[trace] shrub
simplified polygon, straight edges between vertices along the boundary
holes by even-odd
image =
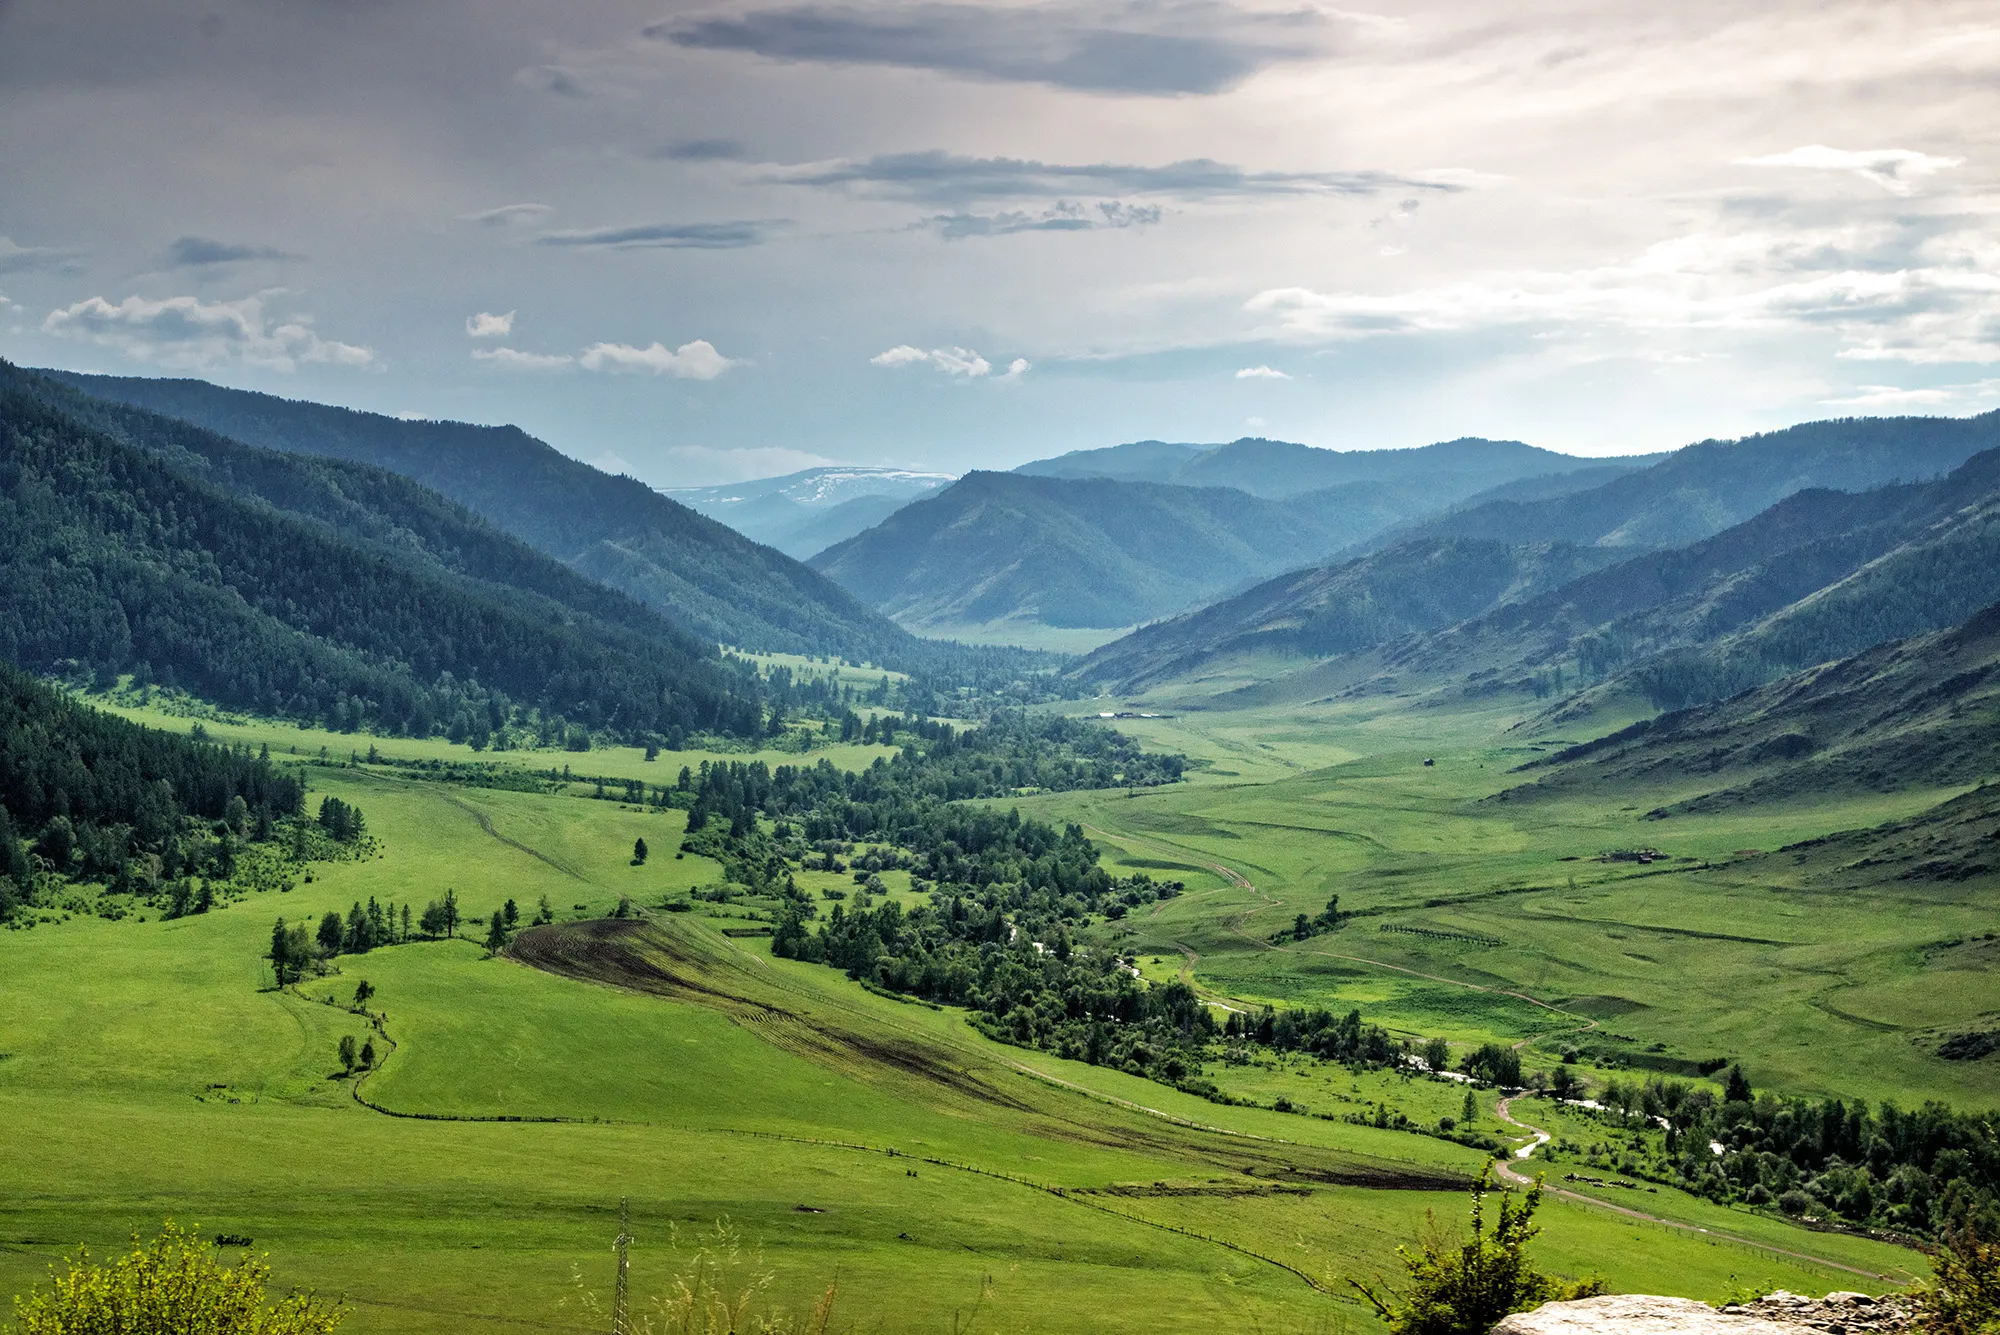
[[[1941,1243],[1932,1251],[1933,1275],[1913,1290],[1916,1328],[1928,1335],[1972,1335],[2000,1328],[2000,1243],[1985,1240],[1971,1224],[1960,1229],[1945,1229]]]
[[[312,1294],[293,1294],[267,1309],[263,1287],[270,1270],[262,1259],[245,1255],[234,1269],[221,1265],[212,1244],[168,1221],[152,1244],[136,1243],[130,1255],[105,1264],[93,1264],[86,1249],[66,1261],[67,1272],[51,1274],[48,1285],[15,1299],[19,1335],[72,1335],[76,1332],[116,1331],[121,1335],[327,1335],[345,1318],[344,1307],[321,1305]]]
[[[1397,1249],[1412,1284],[1406,1292],[1376,1291],[1358,1281],[1350,1281],[1385,1321],[1393,1335],[1482,1335],[1504,1316],[1549,1302],[1591,1296],[1605,1291],[1602,1280],[1567,1281],[1536,1271],[1527,1261],[1525,1246],[1540,1231],[1531,1222],[1542,1196],[1540,1180],[1520,1198],[1502,1191],[1497,1220],[1490,1233],[1485,1229],[1484,1204],[1493,1187],[1490,1161],[1473,1185],[1469,1239],[1449,1234],[1432,1219],[1416,1246]]]

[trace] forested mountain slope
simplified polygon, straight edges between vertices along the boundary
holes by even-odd
[[[1311,561],[1338,544],[1345,516],[1305,504],[1264,500],[1237,490],[974,472],[939,495],[903,508],[879,526],[821,553],[813,566],[910,627],[966,625],[1019,617],[1058,627],[1118,627],[1179,610],[1249,579]]]
[[[1300,572],[1182,619],[1142,630],[1099,650],[1079,671],[1091,679],[1137,685],[1192,671],[1217,657],[1257,648],[1321,657],[1380,646],[1368,661],[1349,664],[1348,682],[1377,675],[1437,684],[1453,680],[1478,689],[1533,683],[1539,691],[1614,678],[1612,688],[1636,688],[1667,708],[1729,694],[1798,667],[1852,653],[1882,640],[1944,628],[2000,595],[2000,533],[1993,514],[2000,489],[2000,449],[1975,456],[1943,478],[1852,493],[1816,489],[1795,493],[1760,514],[1703,541],[1606,564],[1617,549],[1596,547],[1597,560],[1577,562],[1574,579],[1512,590],[1455,624],[1378,616],[1378,609],[1410,595],[1408,580],[1449,543],[1415,538],[1325,571]],[[1331,687],[1343,671],[1329,667],[1320,683]],[[1466,581],[1446,565],[1437,576]]]
[[[840,653],[854,659],[906,663],[921,652],[907,634],[801,564],[628,478],[613,477],[566,456],[516,428],[404,420],[215,386],[201,381],[110,377],[48,371],[92,395],[179,417],[253,446],[375,465],[416,480],[482,516],[507,533],[668,615],[702,638],[750,649]]]
[[[1720,702],[1672,712],[1560,752],[1525,767],[1535,781],[1489,800],[1523,801],[1568,791],[1655,791],[1675,798],[1652,813],[1658,816],[1843,788],[1876,790],[1982,781],[2000,772],[2000,603],[1950,629],[1879,645],[1859,654],[1806,669]]]
[[[1633,548],[1663,548],[1687,545],[1741,522],[1796,491],[1816,487],[1857,490],[1941,475],[1980,451],[2000,446],[2000,411],[1973,418],[1858,418],[1815,422],[1732,441],[1706,441],[1677,450],[1650,467],[1581,493],[1536,501],[1500,500],[1427,521],[1383,537],[1384,544],[1407,537],[1476,537],[1512,543],[1567,541]]]
[[[33,377],[0,367],[0,657],[37,671],[75,662],[102,674],[131,671],[229,705],[281,716],[421,734],[454,723],[483,735],[518,705],[623,734],[756,730],[763,718],[757,683],[723,664],[712,648],[608,591],[597,590],[464,513],[398,480],[346,466],[306,469],[191,430],[175,446],[171,427],[131,417],[123,425],[155,439],[148,449],[63,412]],[[299,514],[277,509],[258,489],[300,506]]]
[[[2000,553],[1989,512],[2000,489],[2000,449],[1975,456],[1943,478],[1852,493],[1816,489],[1795,494],[1748,521],[1688,547],[1638,556],[1398,649],[1393,661],[1403,669],[1441,673],[1473,666],[1496,670],[1565,662],[1583,678],[1630,670],[1645,675],[1648,691],[1666,691],[1666,676],[1646,661],[1681,651],[1716,648],[1743,634],[1761,637],[1757,665],[1718,693],[1744,688],[1784,670],[1849,654],[1882,640],[1942,628],[2000,595]],[[1658,697],[1670,706],[1689,703],[1723,684],[1719,680]]]
[[[1142,628],[1096,651],[1073,671],[1078,677],[1128,691],[1190,672],[1219,656],[1260,652],[1323,657],[1367,647],[1414,632],[1435,629],[1565,583],[1614,559],[1605,549],[1563,544],[1521,547],[1480,540],[1448,539],[1408,542],[1358,560],[1286,574],[1201,610]]]

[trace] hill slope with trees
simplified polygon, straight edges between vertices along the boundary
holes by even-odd
[[[1222,656],[1261,653],[1322,657],[1364,648],[1411,633],[1439,628],[1568,582],[1613,558],[1607,551],[1564,543],[1530,547],[1475,540],[1410,541],[1357,560],[1290,573],[1200,610],[1142,628],[1096,651],[1072,671],[1080,678],[1129,691],[1194,671]]]
[[[1289,575],[1188,616],[1143,629],[1098,650],[1077,671],[1082,678],[1134,687],[1193,672],[1222,658],[1263,649],[1315,659],[1373,649],[1366,659],[1326,666],[1318,686],[1380,673],[1477,689],[1534,682],[1543,690],[1612,680],[1669,708],[1729,694],[1798,667],[1856,652],[1880,641],[1951,626],[2000,593],[1989,573],[2000,566],[2000,538],[1991,513],[2000,495],[2000,449],[1974,456],[1942,478],[1851,493],[1820,489],[1797,492],[1748,520],[1687,546],[1626,557],[1610,546],[1513,547],[1494,540],[1414,538],[1342,565]],[[1571,552],[1568,580],[1543,561],[1540,585],[1514,581],[1503,556],[1483,578],[1479,562],[1462,572],[1438,553]],[[1492,594],[1482,609],[1454,622],[1446,614],[1477,601],[1481,588]]]
[[[1091,479],[1071,480],[975,471],[935,497],[905,507],[879,526],[820,553],[812,565],[909,627],[954,626],[1018,618],[1060,627],[1116,627],[1179,610],[1248,580],[1312,561],[1340,543],[1346,517],[1305,503],[1263,500],[1241,491]]]
[[[178,417],[252,446],[369,464],[415,479],[538,550],[662,612],[705,639],[753,650],[841,654],[851,659],[911,666],[923,651],[907,634],[802,564],[674,501],[633,479],[605,474],[514,428],[404,420],[184,380],[107,377],[50,370],[58,378],[94,396]]]
[[[1384,543],[1408,537],[1472,537],[1512,543],[1564,541],[1631,548],[1663,548],[1687,545],[1746,520],[1789,495],[1812,487],[1854,491],[1942,476],[1978,452],[2000,446],[2000,411],[1972,418],[1853,418],[1814,422],[1731,441],[1708,440],[1679,449],[1649,467],[1580,493],[1539,500],[1494,500],[1384,536]]]
[[[608,590],[597,589],[441,500],[373,470],[311,468],[137,416],[116,435],[62,411],[46,381],[0,366],[0,657],[36,671],[80,665],[103,677],[126,672],[192,691],[206,699],[275,716],[420,734],[446,728],[482,736],[530,709],[544,728],[554,719],[623,735],[757,731],[763,718],[759,684],[746,671],[726,665],[712,648]],[[262,492],[291,500],[298,512],[279,510]],[[155,449],[135,444],[130,431],[149,436]]]

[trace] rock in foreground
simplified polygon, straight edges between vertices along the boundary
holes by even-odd
[[[1896,1335],[1907,1327],[1909,1312],[1904,1300],[1896,1297],[1877,1298],[1854,1292],[1835,1292],[1819,1300],[1779,1291],[1751,1303],[1717,1309],[1690,1299],[1639,1295],[1610,1295],[1551,1304],[1503,1318],[1493,1329],[1492,1335],[1805,1335]]]

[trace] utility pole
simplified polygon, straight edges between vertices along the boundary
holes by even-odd
[[[627,1198],[621,1197],[620,1214],[620,1231],[615,1241],[616,1255],[616,1273],[612,1316],[613,1320],[612,1335],[629,1335],[628,1312],[628,1280],[629,1264],[628,1245],[633,1240],[629,1234],[629,1211]]]

